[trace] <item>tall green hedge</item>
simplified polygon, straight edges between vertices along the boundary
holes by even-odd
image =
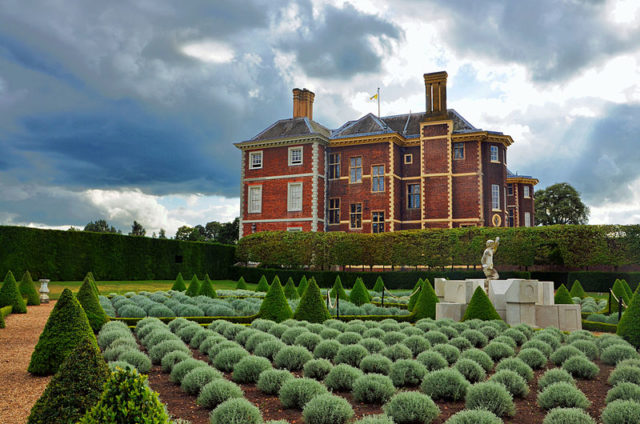
[[[187,275],[208,273],[215,279],[229,279],[229,268],[234,262],[235,246],[212,243],[193,242],[128,236],[109,233],[97,233],[78,231],[45,230],[23,227],[0,226],[0,275],[4,275],[9,269],[20,275],[29,269],[34,279],[45,278],[57,281],[81,281],[88,270],[92,270],[98,280],[144,280],[157,279],[172,280],[180,271]]]
[[[485,227],[474,227],[447,229],[429,229],[417,231],[405,231],[369,234],[330,232],[261,232],[249,235],[241,239],[238,245],[237,256],[242,262],[253,261],[269,264],[286,264],[292,267],[316,266],[321,269],[328,269],[333,265],[395,265],[443,267],[478,264],[485,246],[486,240],[501,237],[500,249],[494,260],[498,269],[504,264],[518,266],[547,265],[560,265],[570,269],[581,269],[596,265],[618,266],[640,264],[640,225],[558,225],[554,226],[507,228]]]
[[[288,270],[283,269],[232,267],[236,279],[242,277],[250,283],[258,283],[262,275],[271,280],[276,274],[283,278],[291,278],[295,281],[301,281],[298,291],[302,296],[301,286],[306,288],[306,278],[313,277],[321,288],[332,288],[338,275],[344,288],[352,288],[357,278],[361,278],[368,288],[372,288],[378,276],[382,278],[387,289],[412,289],[420,277],[431,281],[438,277],[444,277],[453,280],[463,280],[469,278],[485,278],[481,270],[427,271],[398,271],[376,272],[352,272],[330,271]],[[501,278],[512,278],[531,279],[531,273],[524,271],[500,272]]]

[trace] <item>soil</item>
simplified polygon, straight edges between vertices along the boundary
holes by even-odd
[[[175,418],[182,418],[188,420],[193,424],[209,424],[209,411],[196,405],[196,398],[188,395],[180,389],[179,385],[175,385],[169,381],[169,374],[162,373],[161,366],[154,367],[149,374],[149,381],[152,388],[159,393],[161,400],[166,404],[169,411]],[[262,394],[254,384],[240,384],[246,398],[260,409],[265,421],[272,420],[286,420],[290,423],[303,423],[302,412],[298,410],[284,409],[277,396]],[[538,406],[536,400],[538,393],[538,379],[547,370],[553,368],[553,364],[549,362],[545,368],[535,371],[533,381],[529,384],[530,392],[524,399],[515,398],[516,414],[512,417],[503,417],[504,423],[521,424],[541,424],[547,412]],[[576,380],[578,387],[593,404],[587,411],[594,419],[598,420],[605,405],[606,394],[609,389],[607,382],[609,375],[614,368],[599,361],[594,362],[601,368],[599,373],[594,380]],[[350,393],[337,393],[349,401],[355,413],[353,421],[364,416],[384,413],[380,405],[372,405],[359,403],[355,401]],[[464,409],[464,401],[452,402],[436,401],[442,413],[433,422],[433,424],[442,424],[454,414]],[[194,358],[203,360],[208,362],[208,357],[197,350],[192,350]],[[231,380],[231,373],[224,373],[225,378]],[[294,372],[297,377],[301,377],[301,372]],[[409,390],[419,390],[415,388]]]

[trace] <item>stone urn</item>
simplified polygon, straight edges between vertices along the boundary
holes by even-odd
[[[48,294],[49,292],[48,283],[51,281],[47,279],[40,279],[39,281],[41,285],[39,290],[40,296],[40,302],[41,304],[45,303],[49,303],[49,298]]]

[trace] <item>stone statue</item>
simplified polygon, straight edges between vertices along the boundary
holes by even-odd
[[[485,281],[485,289],[488,294],[489,284],[489,280],[495,280],[499,279],[499,274],[495,269],[493,265],[493,256],[497,250],[499,243],[499,237],[496,237],[495,241],[489,239],[486,243],[486,248],[483,253],[481,261],[482,267],[486,278]]]

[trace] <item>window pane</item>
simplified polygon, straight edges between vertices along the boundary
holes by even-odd
[[[499,185],[492,185],[492,209],[498,210],[501,208],[500,207],[500,206]]]

